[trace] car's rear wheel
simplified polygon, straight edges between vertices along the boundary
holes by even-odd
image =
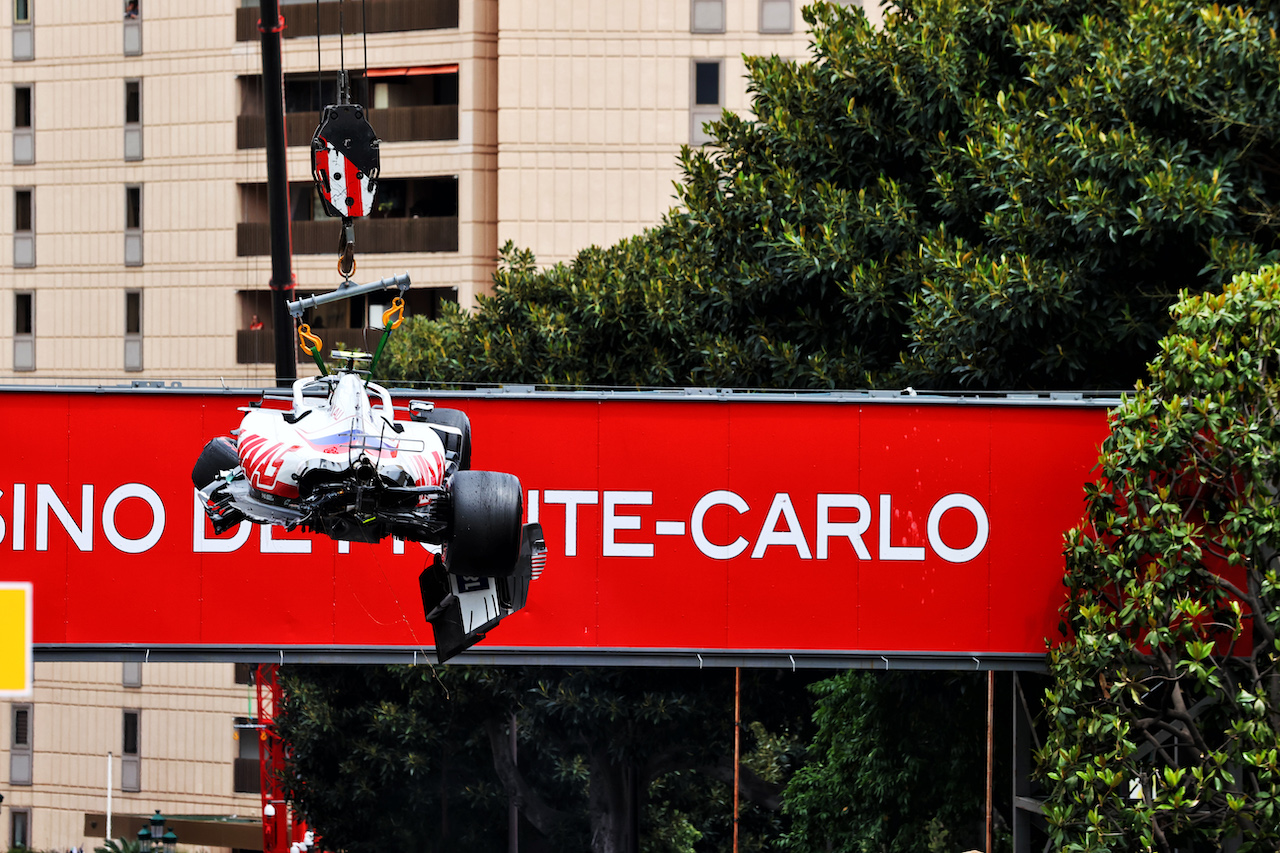
[[[459,471],[471,470],[471,428],[468,415],[460,410],[448,409],[435,409],[425,415],[427,424],[438,425],[449,429],[436,431],[440,435],[446,451],[457,454]]]
[[[452,573],[466,576],[507,577],[515,571],[520,549],[523,510],[521,486],[517,477],[507,473],[480,471],[460,471],[454,477],[451,490],[453,510],[453,535],[444,547],[445,568]]]
[[[203,489],[220,477],[223,471],[240,467],[240,462],[234,440],[226,436],[220,436],[207,443],[197,459],[192,471],[192,481],[197,489]]]

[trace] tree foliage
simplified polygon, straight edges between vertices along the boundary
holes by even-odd
[[[399,378],[445,382],[792,387],[1128,387],[1167,327],[1167,310],[1179,290],[1198,292],[1275,258],[1280,70],[1270,17],[1243,6],[1155,0],[902,0],[874,30],[859,11],[818,2],[803,13],[814,29],[811,60],[748,59],[752,116],[726,115],[712,126],[714,144],[683,152],[678,206],[650,231],[540,271],[529,252],[508,245],[502,252],[493,295],[475,311],[414,324],[394,347]]]
[[[1068,601],[1062,615],[1070,637],[1049,655],[1055,684],[1048,694],[1049,739],[1038,759],[1053,792],[1046,810],[1058,849],[1069,851],[1211,849],[1236,836],[1243,851],[1280,848],[1280,586],[1276,556],[1280,541],[1280,268],[1269,267],[1256,274],[1241,274],[1220,293],[1185,294],[1175,311],[1176,324],[1150,368],[1150,386],[1141,386],[1112,415],[1112,431],[1103,448],[1100,480],[1087,490],[1087,518],[1068,535]]]
[[[811,60],[749,59],[752,115],[726,115],[712,126],[714,145],[683,152],[679,204],[652,229],[608,247],[589,247],[567,263],[540,270],[530,252],[508,245],[501,254],[492,295],[475,311],[412,324],[391,343],[394,378],[434,382],[785,387],[1110,387],[1131,385],[1164,333],[1176,293],[1189,294],[1179,322],[1204,314],[1185,352],[1163,345],[1154,380],[1120,411],[1088,523],[1072,540],[1069,623],[1076,637],[1054,653],[1053,736],[1041,757],[1055,791],[1048,813],[1067,849],[1166,849],[1239,830],[1252,844],[1274,846],[1276,744],[1272,594],[1269,456],[1270,378],[1248,378],[1245,367],[1271,369],[1271,353],[1247,347],[1243,324],[1225,338],[1230,317],[1272,316],[1229,288],[1222,304],[1192,298],[1276,259],[1280,63],[1269,2],[1216,5],[1176,0],[900,0],[877,31],[856,11],[820,2],[804,12],[814,31]],[[557,797],[584,783],[582,747],[560,746],[544,777]],[[895,843],[868,824],[836,823],[849,845]],[[515,706],[555,732],[559,710],[521,695]],[[884,790],[853,771],[870,746],[828,763],[873,793]],[[1256,669],[1224,656],[1237,628]],[[671,771],[651,791],[678,792],[685,778]],[[878,814],[900,814],[880,793],[867,800]],[[825,783],[815,775],[805,796],[818,809]],[[489,790],[477,779],[472,808],[482,815]],[[1219,349],[1227,384],[1212,385]],[[921,827],[916,813],[896,825]]]
[[[732,826],[733,680],[731,671],[622,669],[611,670],[505,667],[350,667],[292,666],[284,670],[286,695],[276,728],[291,746],[286,786],[290,800],[322,834],[327,849],[364,853],[387,849],[505,851],[509,801],[518,802],[522,817],[522,849],[624,851],[637,838],[653,853],[722,848]],[[780,787],[790,771],[797,733],[804,727],[803,680],[768,672],[744,677],[743,850],[762,850],[764,838],[776,834]],[[514,716],[518,740],[516,751],[511,749],[510,724]]]
[[[784,793],[784,811],[792,821],[781,847],[796,851],[914,853],[918,851],[966,849],[982,846],[975,829],[981,825],[985,786],[985,675],[981,673],[947,673],[847,672],[814,685],[817,732],[809,748],[808,763],[793,776]]]

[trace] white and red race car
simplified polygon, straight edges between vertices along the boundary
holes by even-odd
[[[334,374],[294,381],[288,407],[273,406],[271,393],[247,408],[239,429],[208,442],[193,468],[192,479],[215,531],[219,534],[244,521],[321,533],[339,541],[376,542],[389,535],[442,548],[419,578],[426,618],[434,627],[438,660],[444,661],[478,641],[503,618],[525,606],[529,585],[545,564],[546,545],[539,524],[523,524],[522,486],[513,474],[470,470],[471,432],[467,414],[416,400],[397,410],[387,389],[366,380],[353,366],[363,353],[334,353],[347,359],[347,368]]]

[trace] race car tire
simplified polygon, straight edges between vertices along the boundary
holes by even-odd
[[[240,462],[234,440],[226,436],[220,436],[208,442],[198,457],[192,471],[192,482],[199,491],[218,479],[224,471],[240,467]]]
[[[461,439],[451,433],[438,432],[445,446],[446,451],[457,452],[459,459],[459,470],[463,471],[470,470],[471,462],[471,428],[468,415],[460,410],[448,409],[434,409],[426,416],[426,422],[456,429],[461,433]]]
[[[460,471],[454,477],[451,489],[454,519],[452,537],[443,545],[445,565],[449,572],[466,576],[507,577],[516,571],[520,552],[523,510],[521,486],[517,477],[506,473],[482,471]]]

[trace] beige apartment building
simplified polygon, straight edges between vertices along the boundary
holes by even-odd
[[[45,662],[36,664],[32,699],[10,702],[0,717],[0,823],[3,827],[0,849],[28,848],[41,851],[91,850],[105,838],[109,778],[111,789],[112,837],[136,838],[139,821],[127,819],[162,811],[184,852],[212,848],[262,850],[262,842],[256,701],[247,666],[228,663],[148,663],[134,662]]]
[[[706,142],[701,124],[725,110],[748,111],[743,53],[805,58],[808,41],[797,0],[285,0],[283,57],[294,270],[299,294],[335,288],[339,223],[320,212],[310,179],[309,145],[321,105],[335,101],[335,70],[346,67],[382,141],[378,210],[356,224],[357,282],[409,272],[409,312],[432,317],[446,301],[469,307],[487,290],[499,247],[509,239],[549,264],[651,227],[673,204],[680,146]],[[10,231],[0,242],[0,383],[208,381],[253,385],[270,382],[273,372],[261,61],[256,0],[140,0],[134,12],[124,0],[13,0],[0,40],[0,161],[0,220]],[[7,704],[0,731],[0,843],[42,850],[93,849],[88,815],[105,814],[109,751],[117,813],[257,817],[256,744],[241,737],[254,714],[251,687],[237,683],[233,664],[40,663],[33,700]],[[328,343],[358,345],[378,303],[354,301],[324,307],[309,318]]]
[[[508,240],[534,251],[541,264],[563,261],[591,244],[606,245],[655,224],[673,204],[679,148],[706,141],[700,125],[724,109],[748,110],[743,54],[808,55],[799,0],[323,0],[283,0],[283,52],[294,273],[300,294],[336,288],[339,221],[323,216],[311,185],[309,145],[321,104],[336,101],[336,69],[351,71],[353,99],[371,108],[369,119],[383,141],[377,211],[355,225],[358,282],[409,272],[409,313],[432,316],[446,300],[469,306],[489,288],[498,248]],[[0,246],[0,382],[45,383],[69,380],[218,380],[253,385],[270,379],[273,371],[261,62],[257,0],[141,0],[134,15],[124,0],[88,2],[11,1],[12,15],[0,40],[0,98],[11,121],[0,126],[0,220],[13,230]],[[320,308],[313,324],[353,346],[379,305],[358,300]],[[250,329],[255,313],[266,328]]]

